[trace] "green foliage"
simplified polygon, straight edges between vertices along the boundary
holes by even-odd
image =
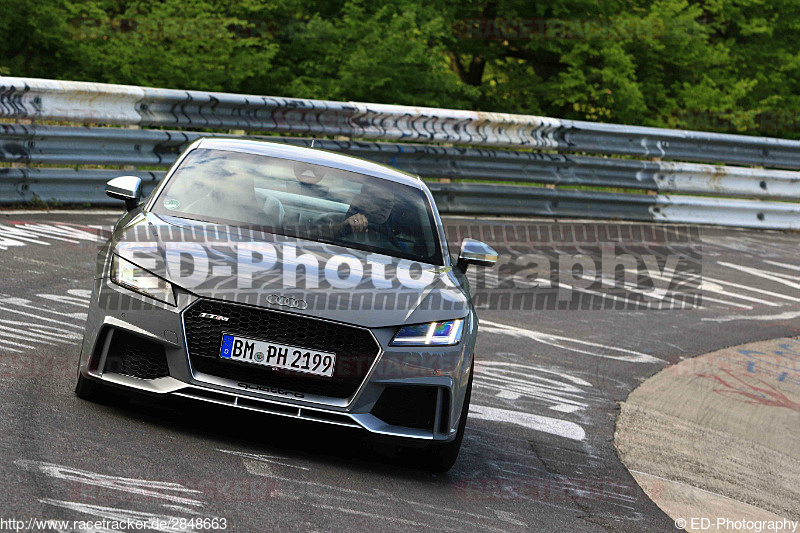
[[[27,207],[37,208],[42,209],[52,209],[62,207],[65,205],[61,201],[54,199],[47,200],[43,199],[38,195],[34,193],[29,201],[19,205]]]
[[[550,0],[546,3],[517,0],[279,0],[269,3],[251,0],[0,0],[0,74],[324,99],[347,100],[534,114],[586,120],[797,137],[800,95],[800,4],[793,0]]]

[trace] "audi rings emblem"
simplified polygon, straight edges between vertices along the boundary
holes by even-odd
[[[274,305],[278,305],[303,310],[307,308],[308,304],[305,300],[288,297],[275,294],[271,294],[266,297],[267,302]]]

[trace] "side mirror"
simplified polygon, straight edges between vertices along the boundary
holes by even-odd
[[[137,207],[141,196],[141,188],[142,180],[135,176],[122,176],[113,179],[107,182],[105,191],[108,196],[112,198],[125,201],[126,209],[129,211]]]
[[[461,250],[458,257],[457,266],[461,271],[466,273],[467,268],[471,263],[479,266],[492,266],[498,261],[498,255],[496,251],[485,243],[469,238],[465,238],[462,242]]]

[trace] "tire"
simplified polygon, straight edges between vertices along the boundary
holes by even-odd
[[[426,459],[428,469],[437,472],[446,472],[450,470],[456,461],[459,454],[464,434],[470,403],[474,369],[474,359],[469,379],[456,435],[453,441],[442,444],[433,445],[428,451]]]
[[[107,399],[108,395],[103,386],[79,374],[75,390],[75,394],[81,399],[94,402],[101,402]]]

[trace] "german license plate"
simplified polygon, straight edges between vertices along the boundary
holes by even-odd
[[[236,361],[277,368],[327,377],[333,377],[336,355],[333,353],[323,352],[315,350],[226,334],[223,333],[220,357]]]

